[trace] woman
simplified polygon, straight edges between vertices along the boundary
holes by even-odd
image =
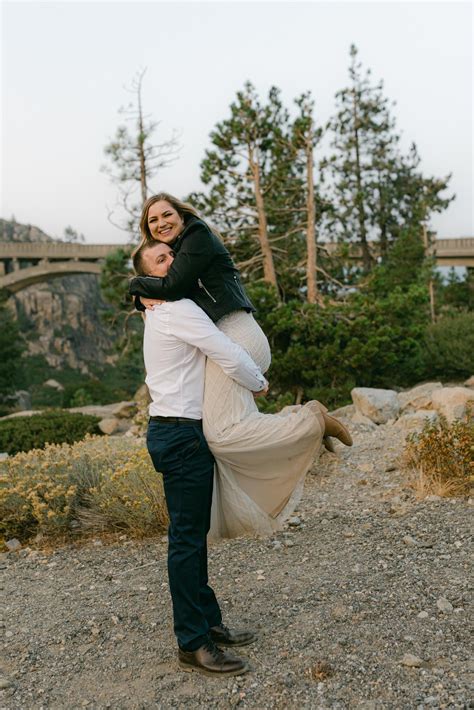
[[[211,534],[215,537],[231,537],[246,533],[269,534],[278,529],[300,500],[306,473],[320,448],[323,437],[335,436],[347,445],[353,444],[349,432],[336,420],[328,415],[324,406],[313,400],[302,406],[287,407],[277,415],[264,415],[259,412],[251,393],[226,376],[218,366],[207,361],[203,415],[203,431],[216,461],[216,477],[212,510]],[[137,308],[152,307],[156,300],[175,300],[185,297],[193,299],[229,337],[246,349],[264,374],[269,369],[271,356],[267,339],[252,315],[255,310],[246,294],[230,255],[219,238],[199,216],[195,209],[166,193],[161,193],[150,198],[144,205],[140,222],[142,241],[158,240],[172,246],[176,256],[165,278],[137,277],[130,282],[130,293],[134,295]]]

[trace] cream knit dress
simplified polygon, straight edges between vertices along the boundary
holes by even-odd
[[[287,407],[278,414],[260,414],[251,393],[224,374],[220,367],[207,359],[203,414],[203,428],[206,439],[216,461],[214,489],[211,513],[211,538],[233,537],[245,534],[268,535],[281,528],[284,521],[296,507],[301,497],[306,473],[320,450],[324,429],[324,421],[317,402],[309,402],[302,406]],[[219,328],[248,352],[263,373],[270,365],[271,355],[267,338],[250,313],[238,311],[225,316],[216,324]]]

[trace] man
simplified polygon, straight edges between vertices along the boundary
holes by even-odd
[[[165,495],[170,519],[168,557],[168,574],[173,607],[174,629],[178,642],[178,657],[181,668],[214,676],[235,675],[246,672],[249,666],[244,660],[221,650],[215,643],[226,646],[246,645],[256,640],[255,634],[249,631],[233,631],[224,626],[216,597],[208,583],[207,562],[207,535],[209,531],[214,469],[214,460],[202,432],[202,405],[206,356],[212,358],[231,377],[254,393],[265,392],[268,384],[259,369],[245,351],[221,332],[204,312],[190,299],[164,303],[146,312],[144,339],[144,358],[147,375],[146,380],[152,400],[147,438],[147,447],[156,469],[163,474]],[[134,254],[134,268],[139,275],[164,277],[173,261],[174,253],[167,244],[158,242],[144,245]]]

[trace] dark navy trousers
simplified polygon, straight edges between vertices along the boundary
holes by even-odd
[[[207,555],[207,536],[210,526],[210,516],[213,486],[214,460],[203,435],[201,422],[172,423],[150,420],[147,435],[147,447],[156,470],[162,473],[166,500],[170,521],[168,533],[168,567],[169,583],[173,607],[174,629],[180,649],[194,651],[206,642],[210,627],[220,624],[222,620],[220,609],[214,593],[208,582]]]

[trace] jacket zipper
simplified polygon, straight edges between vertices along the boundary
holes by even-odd
[[[243,299],[244,297],[245,299],[245,295],[241,286],[238,280],[236,275],[235,274],[233,275],[234,281]]]
[[[204,285],[200,279],[198,279],[198,286],[202,289],[204,290],[211,300],[215,303],[217,303],[216,299],[214,298]]]

